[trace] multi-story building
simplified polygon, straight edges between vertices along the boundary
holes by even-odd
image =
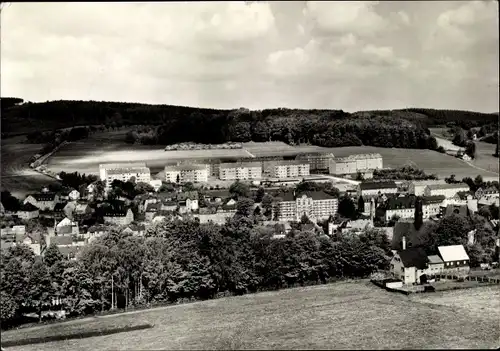
[[[398,187],[394,181],[388,181],[386,182],[363,182],[358,185],[357,190],[357,195],[362,197],[366,200],[367,198],[383,194],[394,194],[398,193]]]
[[[469,192],[469,186],[464,183],[458,183],[454,184],[439,184],[427,185],[424,191],[424,196],[432,196],[441,195],[445,196],[445,198],[449,199],[454,197],[457,193],[462,192]]]
[[[104,181],[108,190],[111,186],[111,185],[114,180],[118,180],[126,182],[134,178],[136,182],[150,183],[151,178],[150,174],[150,170],[145,163],[123,163],[121,164],[103,164],[99,165],[100,175],[100,180]]]
[[[305,215],[312,220],[316,220],[325,219],[336,214],[338,209],[338,199],[331,195],[321,191],[315,191],[313,192],[305,192],[295,195],[291,192],[284,194],[281,201],[277,204],[277,217],[278,221],[298,221]]]
[[[257,180],[262,178],[262,166],[260,162],[245,162],[243,163],[221,163],[219,171],[219,178],[222,180]]]
[[[339,159],[330,160],[329,169],[329,174],[353,174],[359,172],[364,172],[370,170],[383,169],[383,159],[381,155],[377,153],[373,154],[361,154],[351,155],[347,157],[337,158]]]
[[[438,196],[423,196],[422,199],[422,206],[423,218],[426,219],[439,215],[441,212],[441,207],[445,201],[445,197],[441,195],[436,195]]]
[[[133,213],[131,209],[128,209],[128,210],[124,212],[120,211],[111,211],[105,214],[104,217],[104,221],[105,223],[109,223],[117,225],[128,225],[133,222],[134,218],[134,217]]]
[[[310,171],[316,173],[327,173],[329,170],[330,161],[334,159],[334,155],[329,152],[313,152],[311,153],[305,153],[297,155],[296,158],[297,161],[303,161],[310,165]]]
[[[279,161],[275,163],[272,169],[272,177],[281,179],[284,178],[289,178],[309,176],[310,174],[310,167],[308,163],[302,161],[298,161],[292,160],[288,161],[282,160],[284,161]]]
[[[173,183],[200,182],[207,182],[209,170],[207,165],[199,164],[183,164],[175,166],[165,166],[165,180]]]
[[[410,218],[414,218],[415,212],[415,196],[402,196],[400,197],[389,198],[386,203],[385,220],[389,221],[395,216],[404,219]]]
[[[408,193],[416,196],[420,196],[424,195],[425,189],[428,185],[433,185],[444,184],[446,183],[442,180],[424,180],[420,181],[413,181],[409,182],[408,189]]]
[[[474,195],[476,199],[480,200],[481,199],[485,200],[494,199],[498,199],[500,196],[499,190],[494,187],[489,187],[487,188],[481,188],[477,189]]]

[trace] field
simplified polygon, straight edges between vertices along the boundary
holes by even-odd
[[[1,186],[2,190],[10,190],[14,196],[22,198],[32,191],[40,191],[42,187],[50,184],[56,182],[54,179],[34,171],[29,168],[29,159],[37,153],[43,145],[41,144],[24,144],[25,136],[20,136],[1,140]]]
[[[460,179],[464,177],[474,177],[480,174],[484,177],[497,178],[498,174],[482,168],[476,168],[460,160],[447,155],[428,150],[381,148],[366,146],[357,147],[325,148],[314,146],[301,146],[293,147],[281,142],[257,143],[244,143],[244,149],[220,150],[164,151],[162,147],[156,146],[133,145],[125,144],[123,141],[126,130],[116,132],[96,133],[86,140],[69,144],[63,147],[47,161],[47,167],[56,172],[62,171],[71,172],[77,171],[81,173],[98,173],[98,164],[109,162],[132,161],[144,161],[155,172],[160,172],[168,161],[183,159],[198,159],[212,157],[219,157],[236,158],[253,156],[294,155],[300,152],[325,151],[332,152],[337,158],[358,153],[380,153],[383,157],[385,167],[398,167],[411,164],[423,169],[430,174],[434,173],[443,178],[453,174]]]
[[[109,325],[110,319],[131,320],[140,319],[156,325],[152,329],[84,339],[63,341],[9,348],[9,350],[90,350],[219,349],[408,349],[431,348],[495,348],[500,346],[498,323],[499,306],[496,302],[500,296],[497,289],[485,288],[412,296],[390,293],[365,281],[284,290],[277,292],[269,292],[128,313],[119,316],[97,317]],[[3,332],[2,339],[9,339],[25,337],[30,334],[29,328]],[[83,331],[88,320],[81,322]]]
[[[476,141],[476,158],[470,163],[474,166],[489,172],[485,172],[482,176],[488,175],[488,173],[496,172],[498,178],[499,168],[499,162],[498,158],[494,157],[493,154],[495,150],[495,145],[487,143],[480,141]],[[456,151],[460,148],[457,146],[452,144],[450,140],[446,139],[446,128],[430,128],[431,134],[437,138],[438,144],[448,150],[452,150]]]

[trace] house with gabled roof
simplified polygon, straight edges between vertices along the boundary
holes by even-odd
[[[469,193],[470,189],[468,185],[464,183],[454,183],[450,184],[437,184],[427,185],[424,191],[424,196],[444,195],[447,199],[453,198],[456,194],[460,192],[464,192]]]
[[[470,270],[470,264],[469,266],[470,259],[463,245],[450,245],[446,246],[438,246],[439,255],[444,263],[444,267],[447,271],[451,270],[464,273],[468,273]]]
[[[105,223],[109,223],[117,225],[127,225],[133,222],[134,218],[134,215],[131,209],[127,209],[126,211],[113,210],[109,210],[104,216],[104,221]]]
[[[34,206],[41,210],[47,210],[52,211],[59,200],[59,196],[54,193],[45,192],[39,193],[31,194],[27,196],[23,203],[25,204],[30,203]]]
[[[19,209],[16,213],[17,217],[26,220],[34,219],[39,217],[39,209],[30,203],[28,202],[29,203],[22,204]]]
[[[357,189],[358,196],[362,196],[366,199],[374,196],[393,194],[398,193],[398,188],[397,184],[393,181],[375,182],[369,181],[365,181],[358,184]]]

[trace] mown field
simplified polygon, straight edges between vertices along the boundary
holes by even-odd
[[[384,148],[365,146],[357,147],[325,148],[314,146],[303,146],[293,147],[281,142],[259,143],[244,143],[244,149],[224,150],[164,151],[161,146],[130,145],[123,142],[126,130],[112,132],[109,138],[110,132],[93,134],[89,139],[68,144],[47,160],[47,167],[54,171],[58,172],[63,170],[67,172],[98,173],[98,164],[107,162],[136,161],[145,161],[154,173],[161,171],[166,163],[173,160],[186,159],[199,159],[211,157],[236,158],[253,156],[294,155],[301,152],[324,151],[332,152],[336,157],[341,157],[359,153],[380,153],[383,157],[385,167],[399,167],[410,164],[423,169],[430,174],[437,174],[441,179],[455,173],[457,178],[474,177],[480,174],[484,177],[498,177],[498,174],[485,168],[476,168],[460,160],[447,155],[428,150]]]
[[[1,140],[1,189],[10,191],[14,196],[22,198],[32,191],[40,191],[42,187],[57,181],[52,178],[38,173],[29,168],[29,159],[33,156],[42,148],[43,144],[25,144],[25,136],[20,136]]]
[[[439,348],[494,348],[500,346],[498,323],[499,306],[491,301],[500,298],[498,289],[482,288],[432,294],[407,296],[387,292],[364,281],[284,290],[188,304],[99,318],[103,324],[122,323],[126,320],[140,320],[155,324],[154,328],[145,330],[77,340],[69,340],[9,348],[9,350],[120,350],[197,349],[406,349]],[[1,339],[10,340],[30,335],[30,328],[4,332]],[[96,324],[94,320],[81,322],[81,329],[85,330],[87,322]]]

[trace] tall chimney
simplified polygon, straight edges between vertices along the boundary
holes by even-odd
[[[406,250],[406,238],[407,237],[403,236],[402,241],[402,249],[405,250]]]

